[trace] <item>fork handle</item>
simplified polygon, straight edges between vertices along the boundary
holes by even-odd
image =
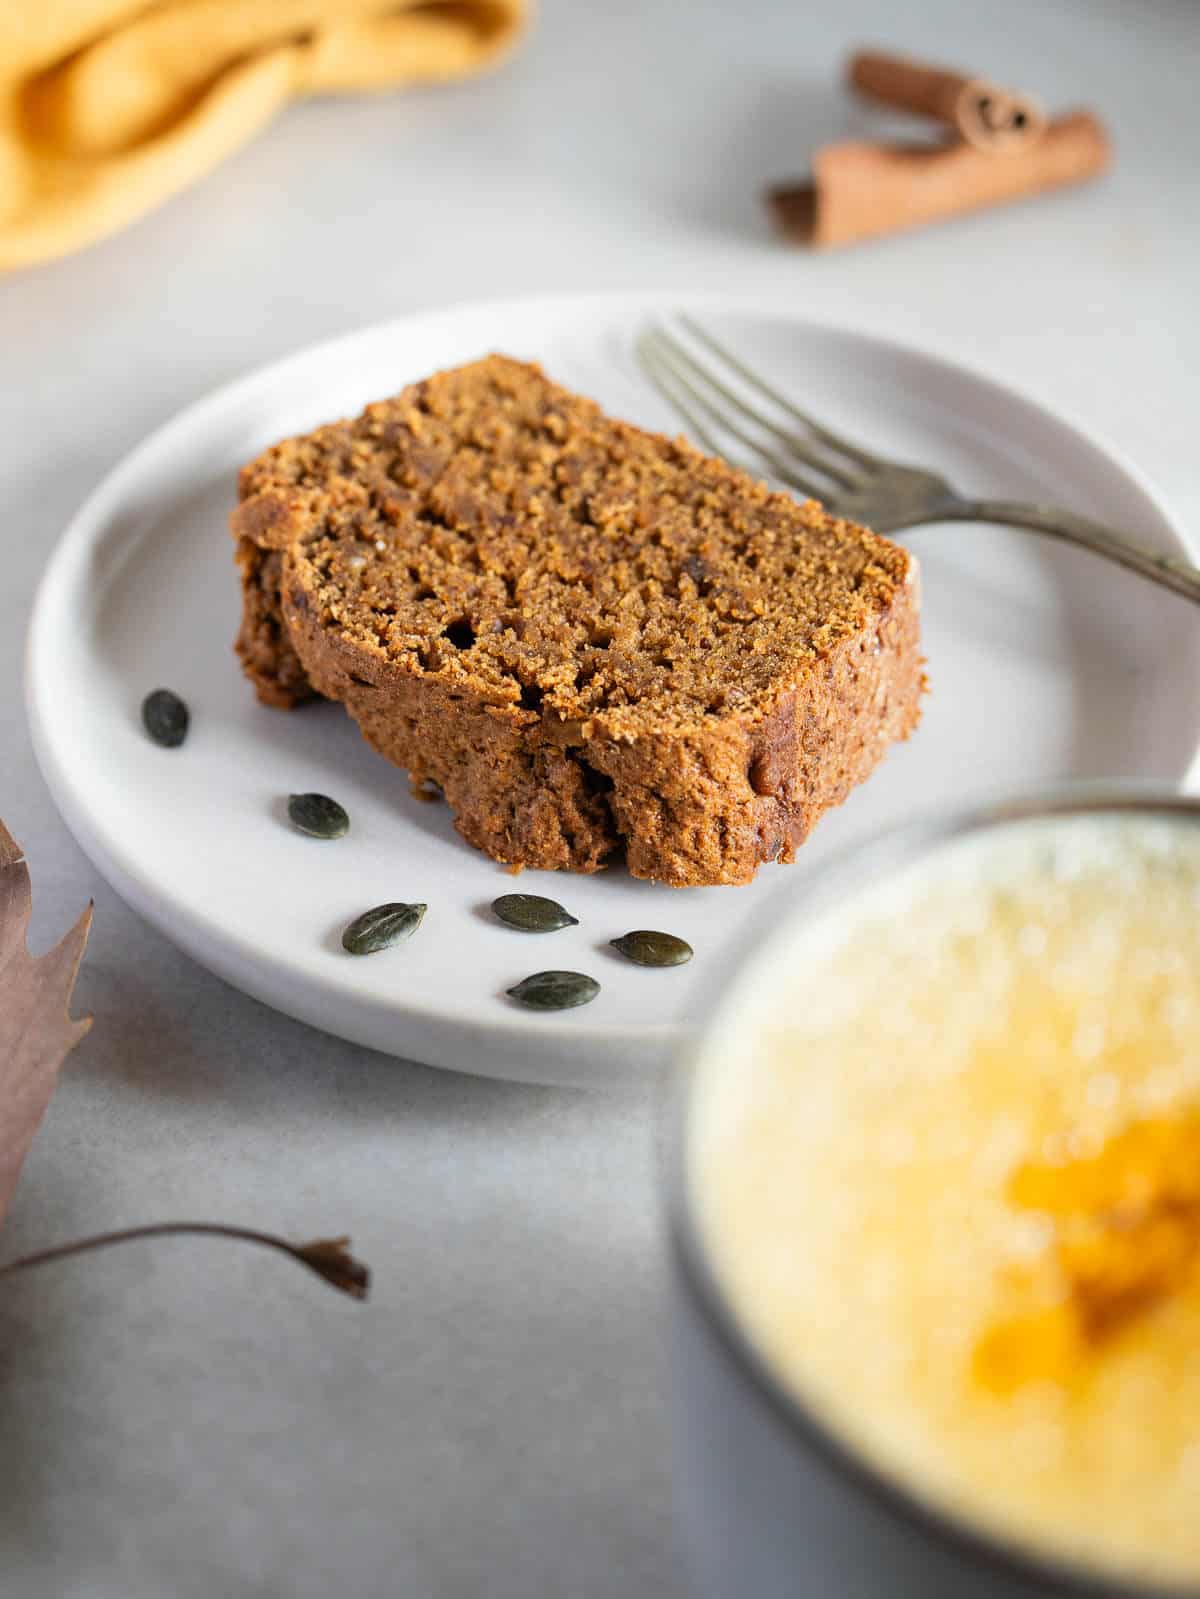
[[[1159,553],[1098,522],[1050,505],[993,500],[961,500],[956,498],[948,503],[937,520],[962,520],[994,523],[1032,530],[1090,550],[1200,605],[1200,568],[1178,558]]]

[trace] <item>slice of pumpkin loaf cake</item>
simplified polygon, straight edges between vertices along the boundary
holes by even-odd
[[[465,839],[504,864],[589,872],[622,855],[633,875],[678,885],[747,883],[762,861],[789,860],[823,811],[839,802],[917,722],[923,685],[916,560],[889,540],[781,494],[683,443],[607,417],[595,403],[556,386],[536,367],[495,355],[415,384],[359,415],[273,446],[243,469],[232,525],[245,600],[237,649],[262,701],[287,708],[317,694],[342,702],[379,753],[407,771],[415,787],[440,786]]]

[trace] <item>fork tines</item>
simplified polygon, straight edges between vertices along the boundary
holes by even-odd
[[[813,498],[827,500],[840,491],[853,490],[877,464],[877,459],[810,416],[723,346],[693,319],[681,313],[676,320],[688,337],[686,342],[663,323],[646,328],[636,341],[636,355],[647,377],[685,420],[696,438],[707,450],[748,471],[767,469],[773,476]],[[751,452],[750,460],[729,446],[733,439]]]

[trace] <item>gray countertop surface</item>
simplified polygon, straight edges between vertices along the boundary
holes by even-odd
[[[0,1551],[5,1595],[109,1599],[222,1596],[665,1599],[686,1587],[670,1519],[664,1257],[655,1184],[656,1085],[607,1098],[477,1081],[376,1056],[279,1017],[201,970],[128,910],[93,870],[61,823],[33,762],[22,703],[20,656],[34,589],[52,546],[85,493],[144,433],[217,384],[311,341],[413,308],[473,297],[583,289],[728,288],[968,358],[1114,441],[1199,534],[1200,130],[1195,111],[1200,7],[1188,1],[1014,0],[1002,7],[850,0],[836,6],[546,2],[521,54],[492,79],[441,90],[298,106],[206,180],[136,226],[76,257],[0,280],[0,813],[27,850],[35,887],[34,944],[44,948],[94,895],[98,914],[78,997],[96,1025],[67,1068],[4,1228],[3,1257],[81,1233],[172,1216],[229,1218],[303,1237],[345,1229],[377,1272],[372,1303],[353,1307],[273,1259],[203,1240],[138,1245],[6,1283],[0,1307]],[[1119,165],[1106,183],[841,255],[803,257],[770,237],[757,197],[764,181],[802,171],[810,147],[856,126],[837,79],[843,53],[866,40],[908,48],[1035,88],[1054,106],[1090,102],[1112,121]]]

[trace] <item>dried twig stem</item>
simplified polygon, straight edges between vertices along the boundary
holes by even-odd
[[[349,1238],[320,1239],[298,1245],[278,1236],[251,1229],[224,1224],[197,1222],[166,1222],[135,1227],[84,1238],[26,1255],[0,1266],[0,1278],[28,1269],[107,1247],[132,1241],[167,1236],[204,1235],[257,1244],[284,1254],[313,1271],[332,1286],[356,1299],[366,1299],[369,1288],[370,1269],[349,1255]]]

